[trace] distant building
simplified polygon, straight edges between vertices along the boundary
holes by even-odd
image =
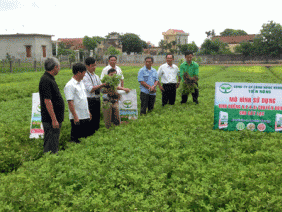
[[[189,33],[186,33],[182,30],[171,29],[167,30],[168,31],[162,33],[163,37],[164,35],[164,40],[166,43],[170,43],[174,41],[177,43],[175,44],[182,44],[180,45],[187,44],[188,44],[188,39]]]
[[[78,50],[83,49],[84,51],[85,47],[83,45],[83,38],[60,38],[56,41],[59,43],[63,43],[67,46],[65,47],[72,50]]]
[[[253,43],[254,39],[256,35],[257,34],[249,34],[251,35],[234,36],[213,36],[211,39],[213,40],[218,39],[223,42],[228,44],[230,51],[232,52],[236,51],[233,49],[242,42],[249,42]]]
[[[96,50],[96,52],[99,56],[103,56],[109,47],[112,46],[114,47],[121,52],[122,52],[122,46],[120,38],[118,33],[117,33],[114,32],[109,34],[109,38],[106,39],[101,42],[101,44],[99,44]]]
[[[41,61],[45,59],[47,57],[51,57],[52,55],[52,41],[51,39],[52,35],[36,34],[22,34],[16,33],[18,34],[12,34],[0,35],[0,59],[5,59],[7,52],[12,58],[17,59],[19,59],[24,62]]]

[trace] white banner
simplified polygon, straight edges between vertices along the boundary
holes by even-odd
[[[32,96],[32,113],[31,117],[30,134],[30,138],[40,138],[44,133],[43,127],[41,119],[41,107],[40,102],[39,93],[33,93]]]

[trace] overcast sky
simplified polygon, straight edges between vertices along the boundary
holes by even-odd
[[[157,46],[159,42],[163,37],[162,33],[170,29],[179,29],[189,33],[188,42],[195,41],[198,46],[202,44],[206,36],[205,32],[214,29],[217,36],[226,28],[245,30],[248,34],[255,34],[259,33],[263,23],[267,23],[271,20],[282,25],[282,0],[276,0],[261,1],[253,0],[239,0],[235,1],[219,0],[197,0],[193,1],[185,0],[174,0],[170,1],[162,0],[145,0],[141,1],[125,0],[91,0],[68,1],[52,0],[47,1],[29,0],[0,0],[0,17],[1,23],[0,34],[34,33],[54,35],[51,40],[56,40],[59,38],[81,38],[85,36],[106,36],[109,32],[132,33],[139,35],[142,40],[149,41]]]

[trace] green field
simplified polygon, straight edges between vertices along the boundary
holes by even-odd
[[[47,154],[43,154],[43,139],[29,139],[32,93],[38,92],[38,83],[43,72],[34,72],[7,74],[1,74],[0,92],[0,170],[0,211],[142,211],[281,211],[282,203],[281,134],[246,131],[228,131],[213,130],[214,114],[214,100],[215,82],[282,83],[282,67],[245,67],[200,66],[199,87],[199,105],[193,104],[191,94],[187,104],[180,105],[181,95],[177,94],[176,105],[161,107],[161,93],[158,88],[154,111],[126,124],[107,130],[101,119],[101,129],[94,135],[84,140],[79,144],[69,143],[70,127],[67,106],[65,112],[65,120],[61,131],[59,156]],[[139,86],[137,74],[140,67],[122,67],[125,79],[125,87],[137,89],[138,99],[138,109],[140,109]],[[63,95],[63,88],[72,76],[70,69],[60,70],[56,80]],[[100,75],[102,67],[98,67],[96,74]]]

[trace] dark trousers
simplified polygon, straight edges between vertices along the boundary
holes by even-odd
[[[153,110],[155,102],[156,96],[157,95],[144,94],[146,93],[141,92],[140,94],[141,106],[141,110],[140,114],[146,114],[146,111],[148,107],[148,111],[149,113],[152,109]]]
[[[199,90],[200,89],[195,89],[195,91],[193,94],[192,92],[193,102],[198,102]],[[181,103],[186,103],[188,99],[188,95],[182,95],[182,99]],[[195,84],[198,86],[198,83]]]
[[[85,119],[79,120],[79,122],[78,124],[74,124],[74,119],[72,119],[70,120],[71,124],[71,141],[73,141],[77,143],[80,143],[79,138],[85,138],[90,135],[89,128],[90,119]]]
[[[166,83],[168,84],[163,84],[164,91],[162,91],[162,106],[166,105],[169,102],[170,105],[174,105],[176,96],[176,83]]]
[[[43,122],[44,136],[44,153],[47,152],[51,151],[53,153],[57,153],[58,151],[59,141],[60,131],[62,124],[63,123],[59,123],[59,128],[53,128],[52,123],[47,122]]]
[[[93,135],[99,128],[100,124],[100,113],[101,103],[100,98],[88,98],[88,102],[89,110],[92,115],[92,119],[89,123],[89,135]]]

